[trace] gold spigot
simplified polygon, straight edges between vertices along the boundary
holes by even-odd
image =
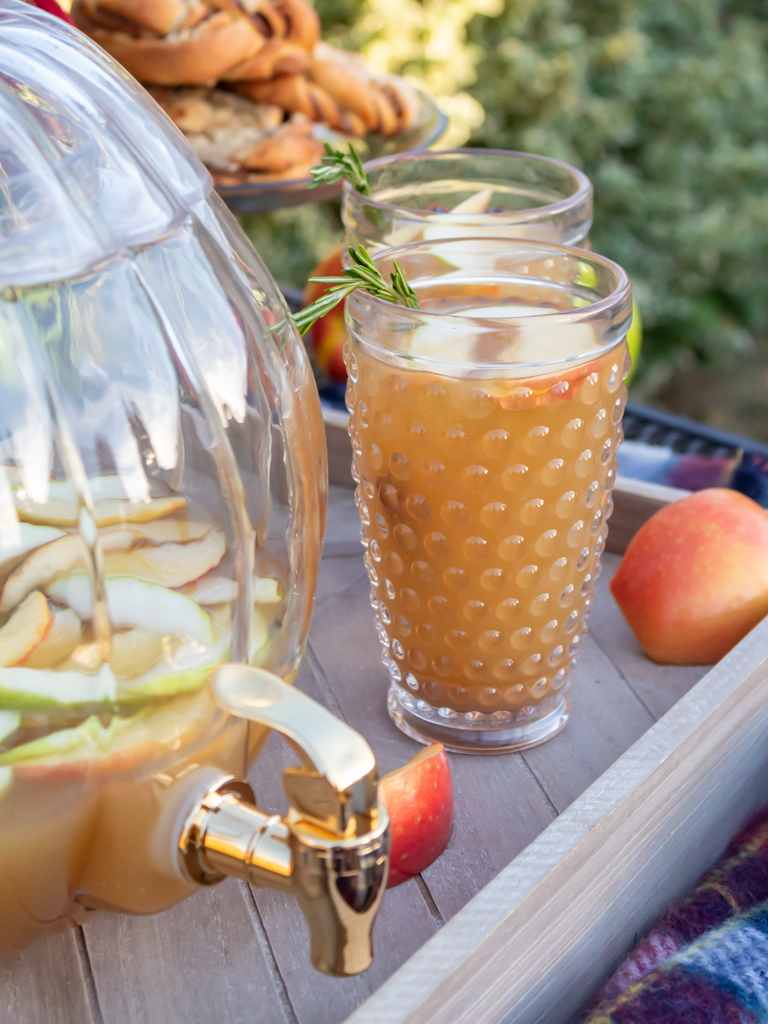
[[[195,799],[183,823],[178,845],[181,872],[199,885],[211,885],[232,874],[253,884],[295,893],[310,928],[312,964],[323,973],[346,977],[364,971],[372,962],[371,928],[386,886],[388,870],[389,822],[386,810],[377,800],[377,775],[374,755],[362,737],[316,702],[265,670],[230,663],[215,670],[208,684],[215,704],[232,714],[277,730],[288,740],[302,762],[284,771],[284,786],[291,808],[286,818],[267,814],[255,807],[255,797],[248,783],[225,774],[211,781]]]

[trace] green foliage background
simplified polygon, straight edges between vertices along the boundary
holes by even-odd
[[[453,0],[454,30],[448,46],[462,51],[463,63],[431,46],[442,9],[452,0],[409,0],[411,47],[395,34],[388,43],[385,13],[393,0],[318,0],[321,16],[334,37],[374,55],[379,66],[426,80],[450,95],[452,62],[464,70],[453,91],[482,105],[486,119],[474,128],[470,144],[543,153],[576,164],[589,175],[595,186],[594,248],[622,263],[631,274],[643,313],[646,345],[636,392],[645,397],[657,393],[676,372],[703,363],[723,366],[753,351],[768,329],[768,2],[764,0],[506,0],[497,15],[481,14],[471,0]],[[252,236],[279,279],[301,282],[316,256],[328,247],[338,224],[333,207],[284,211],[250,225]],[[419,10],[424,10],[420,43]],[[416,59],[421,47],[429,59]]]

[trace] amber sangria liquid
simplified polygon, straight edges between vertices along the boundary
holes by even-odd
[[[560,365],[529,375],[508,364],[492,376],[476,364],[499,357],[504,346],[505,289],[476,282],[421,290],[419,296],[422,310],[499,317],[499,333],[457,341],[448,329],[443,340],[434,324],[415,347],[416,359],[395,359],[354,336],[348,353],[350,425],[366,564],[384,659],[390,674],[389,712],[400,728],[421,741],[439,740],[457,751],[522,749],[548,739],[566,724],[569,706],[568,681],[584,635],[606,538],[625,398],[626,347],[623,341],[596,357],[571,362],[584,338],[574,336],[575,352],[560,352]],[[425,369],[418,353],[441,354],[453,362],[443,373]],[[517,290],[511,296],[514,315],[524,315]]]

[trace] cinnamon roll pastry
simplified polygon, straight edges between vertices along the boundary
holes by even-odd
[[[92,38],[142,83],[160,85],[213,85],[231,67],[258,52],[267,42],[249,19],[230,11],[216,9],[206,4],[201,18],[199,8],[188,4],[187,19],[180,28],[160,36],[138,21],[128,21],[126,14],[107,9],[101,2],[89,4],[96,17],[88,10],[89,0],[76,0],[71,11],[76,25]],[[122,7],[126,13],[131,0],[123,0]]]
[[[268,80],[280,76],[300,74],[307,70],[310,58],[306,50],[284,39],[273,38],[265,41],[264,45],[253,55],[238,63],[221,76],[222,81],[230,82]]]

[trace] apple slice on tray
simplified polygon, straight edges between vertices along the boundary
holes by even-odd
[[[379,782],[379,795],[390,816],[391,849],[388,889],[422,873],[442,853],[450,837],[453,818],[453,787],[448,759],[442,744],[436,742],[420,751],[402,767],[384,776]]]

